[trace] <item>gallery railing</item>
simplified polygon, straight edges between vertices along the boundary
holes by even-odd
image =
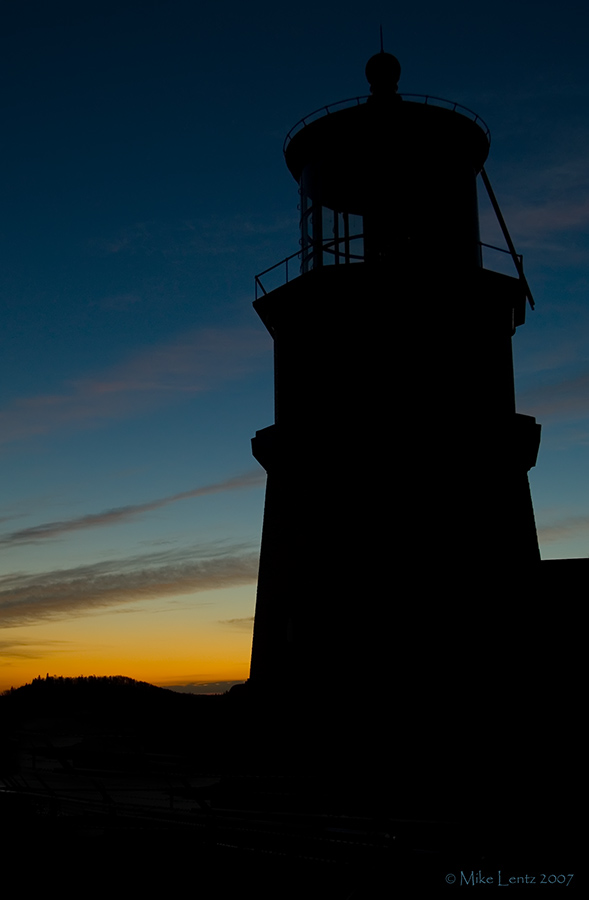
[[[336,244],[344,244],[344,238],[339,241],[330,241],[325,243],[319,248],[312,250],[308,247],[300,250],[281,260],[255,276],[255,299],[267,294],[300,275],[304,260],[308,269],[314,268],[312,256],[318,257],[322,252],[326,252],[331,258],[328,265],[356,263],[365,261],[363,255],[349,253],[336,249]],[[480,241],[482,267],[505,274],[513,274],[514,265],[519,278],[523,269],[523,258],[522,254],[516,254],[517,264],[510,250],[485,243]],[[363,234],[352,236],[356,240],[363,239]],[[493,255],[497,253],[503,255],[501,258]],[[494,251],[490,255],[487,251]],[[325,265],[324,259],[321,265]]]
[[[410,94],[397,94],[402,100],[445,108],[467,117],[479,125],[485,134],[489,144],[491,143],[490,129],[480,116],[468,108],[452,101],[430,95]],[[324,116],[348,107],[361,105],[370,99],[370,95],[364,95],[336,102],[336,103],[321,107],[299,120],[289,131],[284,141],[283,150],[284,152],[294,135],[312,122]]]

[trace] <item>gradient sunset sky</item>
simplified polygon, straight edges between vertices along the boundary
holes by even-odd
[[[272,344],[251,306],[254,275],[298,249],[297,188],[281,157],[284,135],[299,118],[325,104],[367,93],[364,64],[379,48],[379,24],[383,24],[385,47],[402,62],[400,91],[450,98],[476,111],[491,128],[491,152],[486,168],[523,263],[537,305],[514,339],[518,412],[536,416],[543,429],[539,459],[530,479],[543,558],[589,556],[589,65],[587,58],[588,11],[580,2],[399,4],[321,0],[299,9],[281,3],[191,2],[185,0],[86,0],[77,2],[3,2],[0,14],[2,109],[1,149],[0,558],[0,691],[44,675],[124,675],[183,690],[221,690],[248,677],[265,477],[251,455],[250,437],[273,421]],[[479,184],[482,240],[504,246],[503,240]]]

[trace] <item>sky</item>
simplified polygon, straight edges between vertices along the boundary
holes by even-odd
[[[281,156],[284,136],[299,118],[325,104],[368,93],[364,64],[379,48],[379,24],[383,25],[385,48],[401,61],[400,91],[448,98],[476,111],[492,130],[487,170],[537,304],[513,340],[518,410],[542,423],[542,446],[530,480],[543,559],[589,556],[589,171],[589,65],[586,52],[589,12],[580,2],[495,3],[484,8],[465,2],[397,4],[320,0],[298,13],[283,4],[160,0],[85,0],[81,2],[5,0],[0,9],[0,311],[0,691],[42,675],[124,675],[178,690],[216,692],[248,677],[266,475],[251,456],[250,438],[273,421],[272,341],[251,307],[255,275],[298,249],[297,188]],[[505,245],[479,184],[482,241]]]

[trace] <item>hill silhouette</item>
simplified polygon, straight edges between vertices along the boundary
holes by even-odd
[[[176,692],[122,675],[99,676],[59,677],[48,675],[36,678],[29,684],[4,692],[0,697],[0,714],[5,742],[20,748],[20,753],[31,751],[46,753],[48,747],[58,744],[62,747],[86,748],[115,748],[121,762],[127,746],[136,763],[138,746],[144,757],[157,753],[179,754],[197,758],[199,764],[217,769],[226,756],[224,748],[230,731],[231,709],[235,705],[228,695],[199,695]],[[122,768],[131,768],[130,760]]]
[[[3,715],[18,716],[35,714],[52,715],[74,715],[83,717],[108,711],[112,714],[122,712],[134,714],[147,710],[171,708],[174,703],[179,707],[183,698],[193,695],[181,694],[121,675],[109,676],[98,676],[58,677],[47,674],[44,678],[39,676],[30,683],[17,688],[12,688],[0,695]]]
[[[48,736],[69,726],[79,733],[117,732],[122,733],[190,729],[196,714],[206,718],[213,714],[212,708],[223,696],[201,696],[179,693],[122,675],[106,676],[55,677],[48,675],[34,679],[32,683],[5,692],[0,698],[0,715],[8,728],[17,726],[32,731],[42,732]]]

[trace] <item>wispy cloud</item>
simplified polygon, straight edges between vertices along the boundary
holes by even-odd
[[[573,537],[578,536],[582,533],[589,533],[589,516],[571,516],[562,519],[551,524],[538,526],[538,535],[541,541],[547,543],[558,541]]]
[[[253,627],[254,617],[236,618],[221,620],[221,624],[225,625],[234,630],[241,631],[251,631]]]
[[[258,554],[245,544],[226,545],[218,543],[205,546],[111,560],[74,568],[53,570],[32,575],[14,573],[0,578],[0,624],[6,627],[35,624],[44,621],[91,613],[104,609],[143,601],[254,583],[257,576]]]
[[[495,187],[498,193],[498,199],[509,228],[518,248],[543,249],[559,255],[568,264],[587,260],[588,254],[585,239],[589,222],[589,177],[587,169],[585,148],[589,134],[586,128],[581,133],[569,135],[570,141],[547,149],[535,165],[525,158],[525,168],[513,165]],[[489,243],[503,243],[495,217],[481,185],[481,227],[483,233],[494,237]]]
[[[134,520],[140,516],[179,501],[226,491],[245,489],[262,485],[265,481],[265,473],[255,470],[217,483],[196,488],[173,495],[139,504],[124,506],[65,520],[49,522],[0,535],[0,546],[13,546],[19,544],[33,543],[43,540],[57,538],[66,533],[92,528],[109,526]]]
[[[506,214],[509,220],[509,228],[521,236],[520,241],[539,235],[544,235],[567,230],[585,228],[589,223],[589,196],[566,199],[562,198],[542,203],[526,205],[510,206]]]
[[[539,201],[525,197],[518,203],[501,204],[502,211],[518,251],[541,249],[550,253],[553,260],[559,258],[568,265],[588,261],[589,251],[583,244],[589,222],[589,190],[585,197],[555,198]],[[483,241],[499,247],[506,247],[503,237],[493,211],[483,207],[481,214],[481,233]],[[506,255],[505,264],[509,266],[509,259]],[[493,264],[497,264],[498,260],[494,258]]]
[[[245,250],[250,253],[262,250],[270,239],[282,234],[291,234],[296,224],[292,215],[269,216],[236,214],[231,216],[214,215],[175,222],[150,221],[138,222],[110,238],[95,242],[96,249],[107,254],[162,255],[168,258],[176,258],[202,256],[207,258],[221,256],[237,256]]]
[[[237,379],[259,368],[268,357],[268,340],[263,331],[253,329],[212,329],[192,332],[176,339],[136,353],[127,360],[102,372],[66,383],[61,392],[18,398],[0,412],[0,442],[7,442],[53,431],[64,426],[89,427],[108,420],[125,418],[170,403],[171,399],[180,398],[216,388],[225,382]]]
[[[0,640],[0,657],[6,666],[8,659],[36,659],[45,658],[55,653],[62,654],[68,650],[75,651],[80,650],[73,642],[67,641],[45,640],[41,641],[27,640],[18,639],[20,640]]]
[[[555,420],[570,420],[589,417],[589,373],[583,373],[573,377],[567,378],[549,385],[543,385],[518,394],[518,409],[523,412],[529,409],[533,415],[540,419],[549,417]]]

